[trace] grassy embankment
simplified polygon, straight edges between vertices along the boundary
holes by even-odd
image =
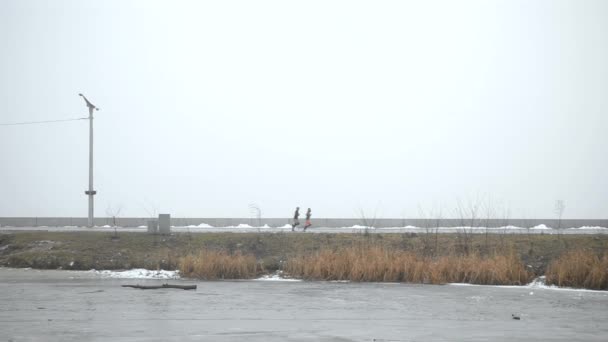
[[[428,283],[464,282],[483,284],[525,284],[535,276],[546,275],[549,283],[567,286],[608,289],[608,257],[605,253],[608,249],[608,236],[562,235],[473,235],[464,237],[458,234],[342,234],[236,233],[176,234],[169,236],[156,236],[137,233],[119,233],[118,239],[112,239],[112,234],[95,232],[62,233],[42,232],[21,232],[0,235],[0,266],[52,269],[118,269],[139,268],[158,269],[180,269],[184,275],[205,279],[245,279],[280,270],[298,278],[325,280],[384,281]]]

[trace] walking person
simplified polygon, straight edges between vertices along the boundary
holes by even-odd
[[[303,230],[306,231],[306,229],[312,225],[310,220],[311,216],[311,210],[309,207],[306,213],[306,220],[305,225]]]
[[[294,231],[296,227],[300,224],[299,219],[299,207],[296,207],[296,208],[293,219],[292,227],[292,231]]]

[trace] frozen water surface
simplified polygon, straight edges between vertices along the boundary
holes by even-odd
[[[120,287],[121,284],[159,284],[168,280],[111,278],[95,272],[51,271],[0,269],[0,331],[4,341],[310,341],[521,341],[526,340],[559,341],[605,341],[608,335],[608,293],[597,291],[559,290],[536,287],[447,286],[364,283],[258,281],[237,281],[205,282],[174,279],[170,283],[199,285],[196,291],[170,289],[154,290],[140,290]],[[519,315],[522,320],[512,320],[511,314]]]

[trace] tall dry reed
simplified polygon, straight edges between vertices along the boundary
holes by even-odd
[[[546,274],[546,280],[547,284],[570,287],[604,290],[608,289],[608,253],[604,253],[601,257],[595,253],[589,250],[579,250],[581,249],[567,252],[551,263],[547,269]]]
[[[420,256],[410,252],[392,250],[377,246],[353,247],[337,250],[324,250],[311,254],[289,259],[286,264],[285,271],[294,277],[317,280],[345,280],[365,282],[396,282],[429,283],[438,284],[456,282],[463,282],[476,284],[511,285],[519,285],[529,283],[534,275],[527,271],[519,258],[513,253],[492,256],[483,258],[477,255],[457,256],[447,256],[435,258]]]
[[[232,254],[222,251],[211,251],[205,250],[196,255],[188,255],[180,259],[179,264],[179,271],[182,276],[209,280],[220,279],[250,279],[256,277],[259,271],[262,271],[262,267],[257,263],[255,256],[251,255],[244,255],[239,252]]]

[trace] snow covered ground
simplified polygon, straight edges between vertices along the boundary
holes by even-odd
[[[589,292],[593,292],[602,293],[608,295],[608,291],[583,289],[567,287],[561,287],[554,285],[546,285],[546,281],[545,276],[541,276],[536,278],[531,282],[529,284],[520,286],[518,285],[482,285],[463,283],[453,283],[447,284],[453,286],[478,286],[502,288],[524,289],[537,290],[551,290],[570,291]],[[530,291],[529,295],[534,295],[534,291]]]
[[[138,269],[132,269],[128,270],[121,271],[101,270],[93,270],[87,271],[95,274],[105,278],[132,279],[180,279],[179,271],[156,270]]]
[[[128,279],[181,279],[178,271],[135,269],[121,271],[101,270],[95,270],[85,271],[103,278]],[[464,283],[450,283],[446,285],[455,286],[481,286],[488,287],[526,289],[535,290],[549,290],[572,291],[597,292],[607,294],[608,291],[601,291],[564,287],[560,287],[553,285],[546,285],[545,280],[545,276],[541,276],[526,285],[519,286],[515,285],[480,285]],[[277,272],[254,279],[256,281],[268,281],[299,282],[304,280],[287,277],[281,270]],[[340,283],[350,283],[350,281],[332,281]],[[81,271],[70,271],[73,272],[83,272]],[[534,294],[532,291],[530,295]]]
[[[302,281],[301,279],[297,279],[286,277],[283,273],[283,271],[278,271],[271,275],[265,275],[259,278],[258,278],[254,280],[261,281]]]
[[[90,270],[89,273],[104,278],[127,279],[181,279],[179,271],[161,270],[133,269],[128,270],[119,271],[105,270]],[[273,274],[263,276],[253,280],[260,281],[302,281],[299,279],[289,278],[284,275],[282,271],[278,271]],[[73,271],[77,273],[82,271]]]
[[[379,228],[356,225],[345,227],[319,227],[313,226],[307,229],[306,233],[360,233],[366,231],[370,233],[435,233],[453,233],[465,231],[472,233],[509,234],[608,234],[608,227],[589,226],[555,229],[542,224],[529,228],[513,226],[495,227],[448,227],[430,228],[412,226]],[[201,222],[200,224],[184,226],[171,226],[172,232],[202,233],[207,232],[233,232],[237,233],[258,232],[269,232],[273,233],[284,232],[291,232],[291,225],[287,224],[277,227],[272,227],[268,225],[258,226],[253,226],[243,223],[232,226],[217,227]],[[104,231],[113,232],[115,228],[108,225],[90,228],[73,226],[53,227],[42,226],[34,227],[16,227],[4,226],[0,227],[0,231],[20,231],[27,230],[50,231]],[[147,228],[143,226],[137,227],[116,227],[117,232],[146,232]],[[302,232],[302,227],[297,227],[295,232]]]

